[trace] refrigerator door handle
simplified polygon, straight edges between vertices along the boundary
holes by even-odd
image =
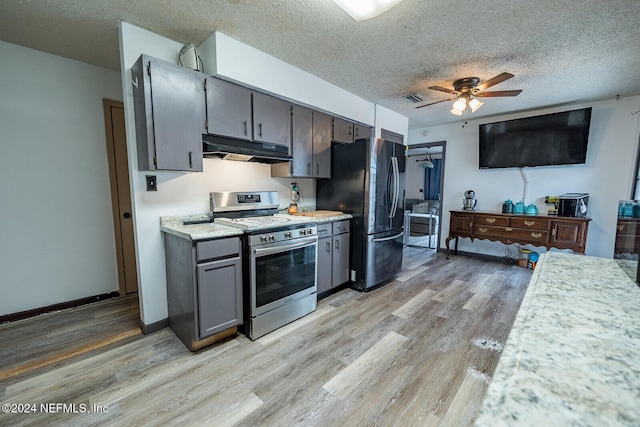
[[[380,242],[392,240],[399,238],[404,236],[404,232],[402,232],[398,234],[397,235],[384,238],[375,238],[371,241],[376,242]]]
[[[389,170],[389,175],[387,179],[387,189],[389,192],[389,200],[387,204],[387,214],[388,218],[393,218],[394,214],[395,201],[396,197],[395,176],[395,168],[393,162],[393,158],[390,158],[391,162]]]
[[[393,170],[393,177],[394,181],[393,186],[393,203],[390,218],[395,217],[399,200],[399,195],[400,191],[399,186],[399,169],[397,157],[392,157],[391,159]]]

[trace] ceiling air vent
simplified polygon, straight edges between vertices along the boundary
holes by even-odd
[[[405,99],[413,103],[417,103],[425,101],[424,100],[424,98],[420,95],[418,93],[414,93],[403,97]]]

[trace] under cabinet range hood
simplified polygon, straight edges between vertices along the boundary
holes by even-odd
[[[254,142],[222,137],[207,134],[203,134],[203,157],[217,157],[228,160],[248,161],[264,163],[277,163],[291,161],[293,157],[287,152],[289,151],[287,146],[270,143]]]

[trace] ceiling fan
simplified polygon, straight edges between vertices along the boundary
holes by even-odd
[[[446,88],[439,86],[430,86],[428,89],[439,91],[455,95],[455,97],[442,100],[418,106],[415,108],[420,108],[448,101],[454,101],[451,112],[456,115],[462,115],[469,107],[474,113],[483,103],[476,98],[491,97],[512,97],[520,94],[523,90],[515,90],[495,91],[485,92],[485,90],[497,84],[514,77],[514,75],[505,72],[481,83],[479,77],[470,77],[459,79],[453,82],[453,89]]]

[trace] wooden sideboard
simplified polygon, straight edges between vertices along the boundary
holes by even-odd
[[[640,253],[640,218],[618,218],[614,254],[636,254]]]
[[[467,237],[471,239],[484,239],[502,242],[506,244],[518,243],[549,248],[570,249],[577,253],[585,253],[588,225],[591,218],[581,218],[540,215],[505,214],[487,211],[451,210],[450,215],[450,224],[449,235],[446,241],[448,259],[450,255],[450,241],[455,239],[455,254],[457,255],[459,237]]]

